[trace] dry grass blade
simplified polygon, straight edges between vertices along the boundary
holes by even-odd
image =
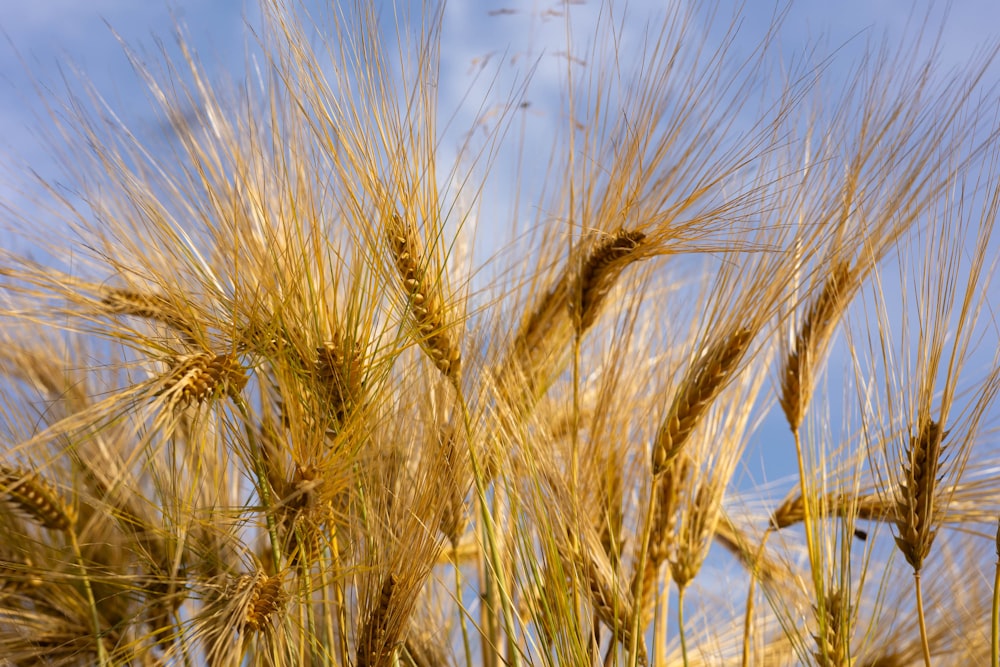
[[[719,392],[725,387],[746,351],[753,337],[752,330],[745,328],[740,328],[716,341],[699,360],[689,367],[680,384],[666,417],[659,428],[653,445],[652,458],[652,470],[655,477],[661,475],[674,461],[701,418]]]
[[[75,522],[75,512],[64,501],[51,485],[36,472],[0,464],[0,492],[19,510],[43,527],[59,531],[68,530]]]
[[[813,377],[815,365],[819,363],[822,352],[832,333],[840,314],[844,309],[854,279],[849,262],[844,261],[836,263],[827,278],[821,291],[810,305],[801,326],[795,336],[793,345],[785,358],[781,374],[781,388],[779,403],[793,432],[800,426],[813,390]]]
[[[938,423],[928,418],[923,421],[917,434],[911,434],[904,450],[906,459],[903,463],[902,477],[895,494],[896,522],[899,534],[894,540],[915,572],[920,572],[925,557],[929,552],[937,531],[932,529],[936,521],[935,493],[939,479],[944,433]]]
[[[396,213],[387,216],[386,231],[391,251],[407,297],[409,310],[413,317],[421,346],[436,366],[444,375],[457,382],[461,372],[461,351],[453,328],[447,321],[440,285],[428,272],[423,244],[417,230]]]

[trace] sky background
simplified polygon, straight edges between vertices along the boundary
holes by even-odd
[[[174,27],[180,24],[210,78],[243,80],[247,72],[248,30],[260,26],[260,16],[253,3],[224,0],[79,0],[0,0],[0,103],[0,202],[26,206],[18,183],[28,167],[45,178],[58,178],[59,171],[40,129],[48,125],[44,98],[60,95],[83,76],[140,132],[160,133],[155,116],[150,113],[146,91],[125,56],[119,38],[148,62],[159,63],[161,47],[172,58],[178,58]],[[442,110],[458,109],[442,150],[455,151],[480,109],[461,105],[465,95],[475,103],[481,96],[492,95],[501,100],[506,73],[502,73],[489,93],[491,78],[477,75],[484,57],[538,65],[530,95],[543,96],[557,91],[545,87],[563,68],[556,54],[565,49],[565,23],[548,15],[558,4],[525,0],[486,1],[458,0],[449,4],[445,15],[440,94]],[[838,52],[830,67],[834,77],[856,63],[868,40],[897,40],[929,13],[936,25],[944,14],[938,2],[885,0],[846,1],[812,0],[796,2],[790,9],[777,42],[788,57],[818,40],[824,53]],[[944,68],[959,67],[1000,37],[1000,3],[995,0],[959,0],[952,8],[942,31],[941,62]],[[775,422],[765,425],[748,454],[745,474],[756,483],[787,477],[794,472],[790,437],[777,409]],[[770,26],[773,4],[750,1],[734,51],[749,54]],[[631,1],[632,22],[624,30],[638,34],[646,27],[642,17],[662,3]],[[571,5],[575,24],[584,30],[598,8],[596,2]],[[988,86],[1000,84],[1000,72],[996,66],[988,73]],[[734,3],[720,2],[720,16],[729,16]],[[11,237],[0,229],[0,244],[12,242]],[[705,26],[710,33],[721,26]]]

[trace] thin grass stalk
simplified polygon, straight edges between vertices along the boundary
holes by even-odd
[[[998,520],[998,527],[996,533],[995,542],[996,562],[994,570],[994,578],[991,611],[991,667],[1000,667],[1000,520]]]

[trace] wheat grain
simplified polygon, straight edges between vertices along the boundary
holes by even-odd
[[[832,590],[826,594],[823,603],[823,610],[814,606],[816,617],[823,616],[820,626],[822,630],[820,634],[814,635],[814,639],[819,649],[813,654],[819,667],[851,667],[854,661],[850,659],[850,641],[853,625],[853,613],[849,597],[843,596],[839,590]]]
[[[848,262],[842,261],[835,264],[825,282],[823,288],[811,304],[795,337],[793,346],[786,356],[781,373],[781,388],[779,402],[793,432],[799,428],[812,393],[814,369],[845,305],[855,279]]]
[[[69,530],[75,523],[75,512],[60,496],[56,490],[36,472],[0,464],[0,492],[23,513],[43,527],[58,531]]]
[[[640,602],[641,618],[641,627],[646,627],[651,618],[655,600],[659,568],[667,560],[676,537],[674,532],[680,507],[680,494],[690,470],[690,458],[682,454],[655,483],[656,496],[653,503],[650,527],[647,561],[641,572],[637,570],[633,573],[632,588]]]
[[[596,242],[587,254],[583,257],[577,281],[576,294],[570,300],[570,307],[577,329],[582,332],[588,330],[595,322],[605,299],[622,270],[630,263],[638,259],[638,251],[646,236],[642,231],[620,229],[613,234]]]
[[[652,451],[652,471],[654,476],[660,476],[680,453],[684,444],[713,400],[728,382],[744,355],[753,337],[752,330],[745,328],[739,328],[720,338],[706,350],[705,354],[688,368],[676,392],[669,410],[657,432]]]
[[[895,542],[914,571],[919,572],[937,533],[933,528],[937,521],[935,499],[941,461],[942,441],[945,435],[938,423],[928,418],[923,420],[918,432],[909,436],[905,449],[902,476],[895,495],[896,521],[898,532]]]
[[[161,380],[162,388],[157,394],[165,397],[169,405],[174,406],[203,402],[218,395],[237,395],[242,391],[248,380],[245,369],[233,354],[194,353],[176,357],[173,361],[170,369]]]
[[[415,322],[421,346],[436,366],[444,375],[457,382],[461,369],[461,351],[455,338],[454,327],[448,325],[439,283],[428,274],[423,245],[418,232],[410,223],[404,221],[400,215],[394,213],[389,215],[386,224],[386,231],[395,263],[408,299],[409,310]]]
[[[280,610],[287,597],[283,589],[283,583],[281,575],[267,576],[262,572],[258,572],[253,584],[245,606],[245,616],[243,622],[243,629],[258,632],[270,622],[272,616]]]

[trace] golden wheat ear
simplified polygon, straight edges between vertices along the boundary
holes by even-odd
[[[681,452],[683,446],[714,399],[727,384],[746,352],[753,337],[753,332],[747,328],[739,328],[720,338],[706,350],[703,356],[689,367],[678,388],[666,417],[657,432],[652,451],[652,474],[658,476],[665,472]]]
[[[820,363],[823,352],[835,328],[838,318],[845,308],[856,279],[849,263],[841,261],[835,264],[827,278],[821,291],[811,303],[784,361],[780,375],[781,387],[779,402],[792,431],[797,431],[801,424],[813,391],[815,368]]]
[[[44,527],[56,531],[67,531],[74,525],[76,518],[75,512],[61,497],[55,489],[36,472],[0,464],[0,491],[19,512]]]
[[[421,347],[439,370],[454,382],[458,382],[461,370],[461,352],[453,324],[449,323],[440,284],[429,272],[423,243],[417,230],[397,213],[392,213],[387,217],[385,225],[390,249],[408,301],[408,309],[412,317]]]
[[[896,494],[896,523],[899,534],[895,539],[896,544],[914,571],[919,572],[930,550],[937,532],[933,527],[936,522],[936,491],[943,447],[942,441],[946,434],[938,423],[928,418],[921,425],[918,432],[909,436],[905,450],[902,475]]]
[[[638,259],[637,252],[647,237],[644,232],[636,230],[620,229],[613,234],[597,241],[583,258],[577,279],[576,295],[570,299],[570,307],[577,329],[582,332],[588,330],[596,321],[604,301],[612,288],[618,276],[627,264]]]
[[[381,667],[389,664],[389,659],[392,653],[393,647],[387,644],[390,625],[390,617],[393,610],[392,604],[398,578],[394,573],[390,573],[384,579],[380,587],[379,595],[374,606],[362,621],[359,630],[356,655],[356,667]]]

